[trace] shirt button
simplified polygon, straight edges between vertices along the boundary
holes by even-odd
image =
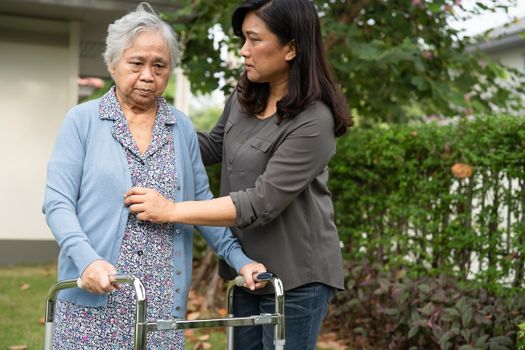
[[[176,270],[176,275],[181,275],[181,271],[180,270]]]
[[[141,250],[138,250],[137,253],[140,257],[141,256],[145,253]]]
[[[178,257],[181,256],[181,251],[176,251],[175,255]]]
[[[180,293],[181,289],[180,291],[180,288],[178,288],[174,291],[177,293]]]
[[[176,234],[180,234],[180,229],[177,229],[175,230]]]
[[[229,160],[229,164],[232,164],[233,163],[233,159],[231,157]]]
[[[180,309],[180,306],[176,306],[175,310],[176,308],[176,311],[180,311],[181,307]]]

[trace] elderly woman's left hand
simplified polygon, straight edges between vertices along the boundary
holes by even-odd
[[[138,220],[156,223],[166,223],[170,222],[170,214],[174,209],[174,203],[160,194],[154,189],[138,187],[133,187],[124,195],[124,203],[132,213],[136,214]]]

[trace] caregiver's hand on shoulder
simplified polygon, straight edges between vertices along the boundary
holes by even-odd
[[[81,288],[93,293],[102,294],[108,293],[120,288],[120,287],[115,281],[115,276],[117,272],[114,266],[105,260],[95,260],[85,268],[80,277],[80,282],[77,282]]]
[[[170,214],[174,209],[174,203],[160,194],[154,189],[138,187],[133,187],[124,195],[124,202],[130,212],[136,214],[138,220],[151,222],[160,224],[161,223],[169,223]]]
[[[260,273],[267,271],[265,266],[260,263],[255,262],[244,265],[239,272],[244,278],[245,282],[243,286],[252,290],[258,289],[263,287],[266,285],[266,281],[255,281],[255,277]]]

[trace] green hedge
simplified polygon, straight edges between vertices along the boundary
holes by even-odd
[[[377,127],[372,129],[355,128],[338,140],[337,154],[330,164],[331,178],[329,186],[333,196],[337,224],[347,260],[377,262],[386,267],[404,265],[413,277],[445,274],[480,282],[489,290],[496,291],[502,286],[522,287],[525,257],[525,119],[508,117],[487,117],[448,125],[426,124],[422,125]],[[455,164],[467,172],[456,178],[451,170]]]

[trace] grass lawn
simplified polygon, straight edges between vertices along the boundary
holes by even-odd
[[[43,320],[45,309],[45,301],[48,289],[56,280],[56,270],[55,265],[46,265],[44,266],[30,266],[0,267],[0,350],[7,350],[9,346],[22,344],[27,346],[27,349],[37,349],[39,350],[43,348],[44,328],[40,321]]]
[[[49,287],[56,282],[56,267],[53,263],[49,265],[28,266],[0,267],[0,350],[6,350],[15,345],[25,345],[28,350],[39,350],[43,348],[44,336],[44,328],[43,324],[45,308],[45,301]],[[224,329],[200,329],[186,331],[187,341],[186,348],[190,350],[195,349],[226,349],[226,341]],[[329,348],[322,349],[329,350]]]

